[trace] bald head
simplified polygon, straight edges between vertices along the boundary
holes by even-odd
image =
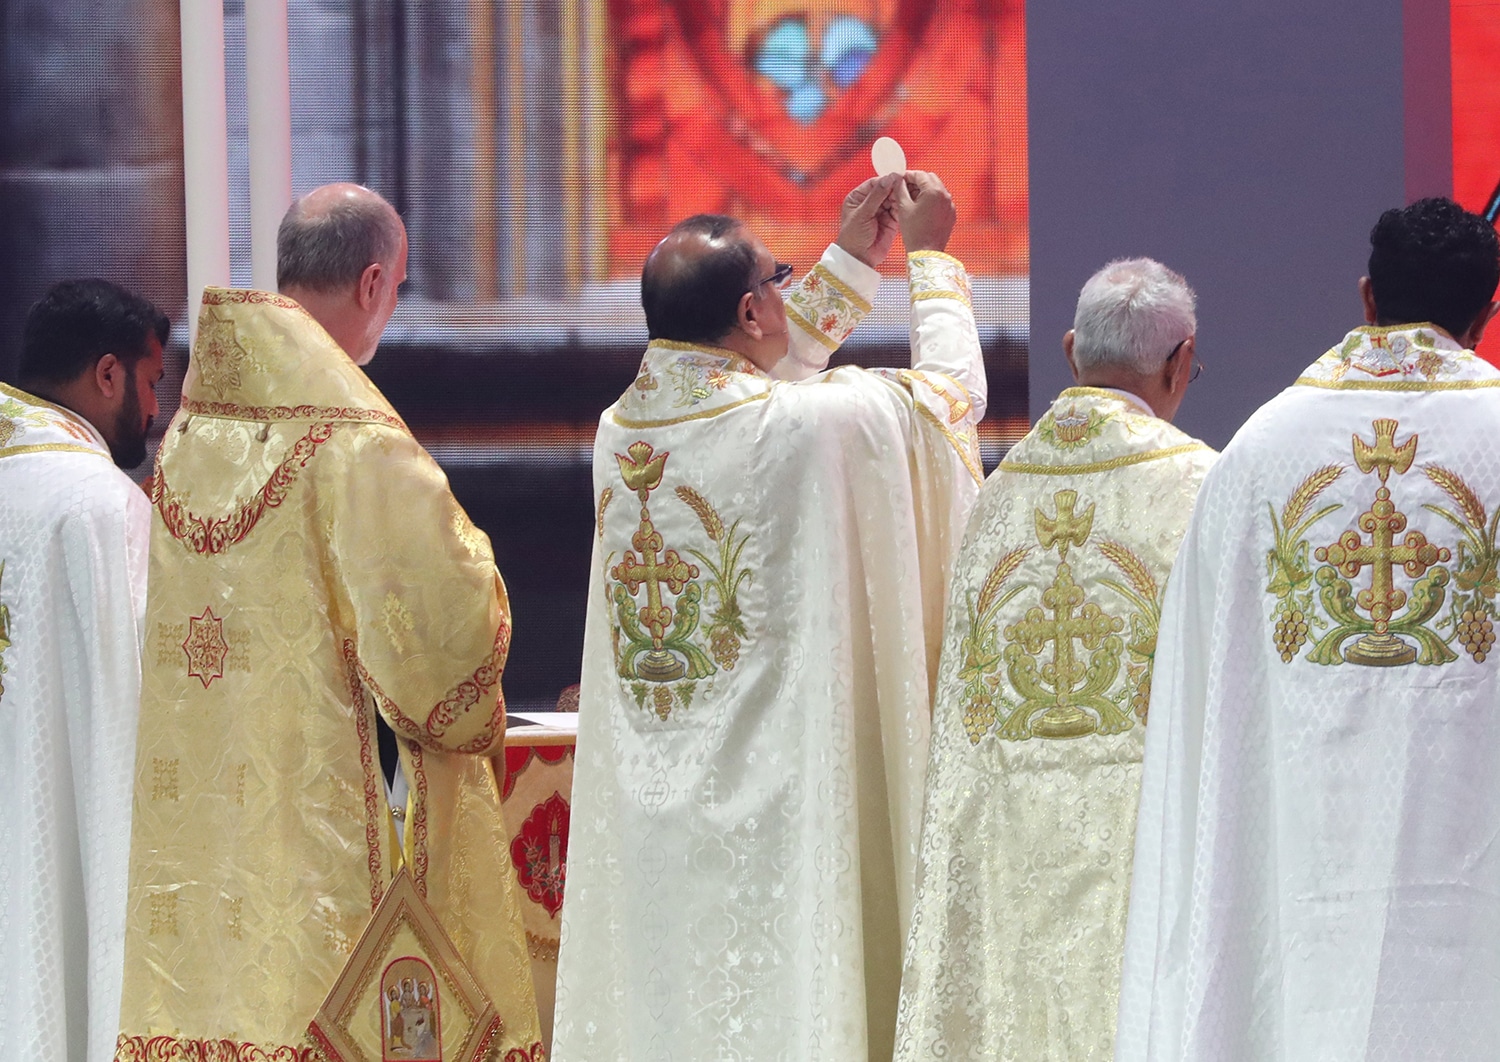
[[[675,226],[647,257],[641,277],[641,296],[650,338],[691,343],[717,343],[735,327],[740,299],[755,280],[756,253],[749,233],[738,220],[728,216],[704,214],[688,218]]]
[[[278,287],[284,292],[293,289],[316,292],[330,292],[353,287],[372,263],[389,267],[398,257],[404,238],[404,227],[394,208],[376,192],[354,183],[338,183],[322,186],[294,202],[282,220],[278,233]]]

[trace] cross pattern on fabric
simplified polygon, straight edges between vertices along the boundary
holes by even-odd
[[[1275,596],[1273,638],[1283,662],[1291,663],[1309,640],[1317,639],[1306,659],[1321,665],[1348,663],[1365,666],[1443,665],[1458,660],[1452,642],[1482,664],[1494,643],[1493,604],[1497,588],[1496,520],[1459,473],[1435,464],[1419,465],[1421,473],[1455,502],[1454,508],[1429,503],[1422,506],[1459,529],[1464,537],[1453,547],[1430,541],[1427,532],[1409,528],[1409,515],[1398,508],[1390,486],[1413,469],[1420,445],[1417,432],[1397,442],[1398,421],[1386,418],[1372,421],[1374,440],[1352,434],[1353,467],[1365,475],[1375,474],[1380,481],[1369,507],[1333,542],[1310,551],[1308,536],[1312,525],[1342,507],[1338,502],[1311,512],[1313,501],[1342,477],[1350,465],[1328,465],[1311,472],[1295,490],[1279,514],[1270,507],[1275,541],[1267,556],[1267,592]],[[1355,591],[1353,581],[1367,575],[1369,584]],[[1398,581],[1398,573],[1413,581],[1409,588]],[[1309,562],[1310,558],[1324,563],[1314,571]]]
[[[700,563],[689,562],[676,548],[668,548],[650,513],[651,494],[661,487],[670,451],[657,452],[649,443],[638,441],[616,456],[623,482],[640,500],[639,523],[621,560],[609,568],[613,589],[617,673],[628,682],[637,703],[644,707],[649,697],[652,712],[665,721],[675,706],[689,707],[699,681],[735,667],[748,632],[741,615],[737,593],[752,576],[741,560],[750,534],[739,534],[739,521],[727,525],[710,501],[693,488],[680,484],[672,494],[693,512],[713,547],[710,551],[683,550]],[[716,603],[706,625],[707,647],[698,636],[705,596],[699,573],[706,572]],[[606,503],[601,502],[597,518],[602,526]],[[644,604],[636,596],[645,590]]]
[[[1028,609],[1022,620],[1005,628],[1007,676],[1023,700],[1001,727],[1002,736],[1018,738],[1029,736],[1060,738],[1121,732],[1133,724],[1105,695],[1117,675],[1123,644],[1118,635],[1125,622],[1104,612],[1097,603],[1087,601],[1085,591],[1075,583],[1067,558],[1069,546],[1083,547],[1091,534],[1095,509],[1091,503],[1083,512],[1075,512],[1078,496],[1075,490],[1060,490],[1054,496],[1055,515],[1049,517],[1040,507],[1033,512],[1038,544],[1045,551],[1057,550],[1059,561],[1053,582],[1041,596],[1041,606]],[[1039,667],[1034,658],[1051,644],[1051,661]],[[1074,648],[1075,641],[1090,654],[1082,659]]]

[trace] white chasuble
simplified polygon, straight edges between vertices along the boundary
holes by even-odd
[[[896,1056],[900,1060],[956,1059],[1079,1062],[1111,1056],[1146,708],[1162,590],[1213,451],[1114,392],[1080,387],[1066,390],[985,482],[967,529],[950,590],[933,724],[916,906],[903,979]]]
[[[930,709],[947,577],[980,476],[975,428],[985,400],[985,377],[963,267],[945,254],[911,255],[913,366],[909,371],[839,368],[803,382],[775,382],[727,350],[653,341],[631,389],[601,417],[594,459],[597,529],[586,636],[554,1053],[563,1062],[890,1058],[904,931],[909,917]],[[878,276],[832,249],[789,301],[792,327],[816,327],[835,346],[869,307]]]
[[[1116,1054],[1121,1060],[1490,1060],[1500,1039],[1500,663],[1494,654],[1500,500],[1500,374],[1431,325],[1357,329],[1244,424],[1205,481],[1164,602],[1148,728]]]
[[[120,1003],[132,784],[140,683],[140,630],[145,601],[150,509],[145,493],[114,465],[104,440],[81,416],[0,384],[0,728],[0,921],[0,1058],[47,1062],[100,1062],[112,1056]]]
[[[297,302],[271,293],[208,288],[180,407],[157,454],[134,813],[119,1062],[311,1062],[319,1055],[306,1033],[402,866],[503,1022],[493,1045],[497,1062],[539,1062],[542,1050],[523,926],[491,754],[499,752],[506,724],[501,682],[510,642],[510,614],[489,541],[458,505],[442,472],[364,373]],[[377,716],[395,731],[408,798],[402,844],[397,845],[378,754]],[[439,1020],[444,1006],[464,1009],[466,996],[429,977],[437,1019],[421,1022],[448,1056],[474,1014]],[[400,1046],[386,1023],[388,1058],[430,1058],[424,1037]],[[349,1020],[379,1041],[383,1008],[372,1000]],[[398,992],[415,1018],[420,978],[412,974]]]

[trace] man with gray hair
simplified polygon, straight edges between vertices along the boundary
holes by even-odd
[[[405,231],[392,207],[371,190],[343,183],[318,189],[292,205],[279,233],[280,294],[208,288],[179,412],[165,434],[155,471],[120,1057],[308,1057],[303,1038],[398,871],[405,868],[498,1016],[485,1041],[497,1057],[539,1058],[542,1051],[527,948],[491,755],[504,743],[505,714],[500,682],[510,643],[509,603],[487,537],[468,520],[439,468],[357,364],[370,361],[407,269]],[[451,1016],[476,1002],[451,996],[451,978],[437,985],[450,1054],[467,1033]],[[358,1042],[382,1044],[381,1007],[368,1007],[351,1019]]]
[[[1106,1059],[1112,1050],[1142,753],[1161,594],[1200,485],[1216,454],[1170,425],[1195,372],[1195,296],[1182,277],[1151,259],[1112,261],[1086,282],[1062,346],[1078,386],[1065,390],[986,481],[968,524],[950,588],[934,712],[916,905],[902,985],[896,1058]]]

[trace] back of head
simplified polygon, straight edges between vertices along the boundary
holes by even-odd
[[[1368,271],[1380,324],[1431,322],[1456,337],[1465,333],[1492,299],[1500,280],[1500,242],[1492,225],[1446,198],[1430,198],[1384,212],[1373,228]]]
[[[1158,371],[1176,346],[1196,332],[1195,295],[1182,276],[1150,258],[1115,259],[1094,274],[1082,287],[1075,312],[1073,360],[1079,370],[1116,367],[1145,376]]]
[[[398,254],[403,231],[400,219],[388,202],[374,192],[354,185],[336,185],[323,187],[295,201],[284,216],[278,231],[277,283],[280,290],[298,289],[326,293],[354,287],[370,264],[390,264]]]
[[[641,280],[641,298],[650,338],[691,343],[716,343],[736,325],[739,300],[754,281],[755,253],[739,220],[727,216],[704,214],[687,218],[674,227],[645,260]]]
[[[165,346],[171,328],[168,318],[149,301],[116,284],[99,278],[57,282],[31,309],[24,325],[19,370],[19,385],[28,390],[46,390],[72,382],[92,370],[107,353],[131,367],[148,353],[148,337],[153,335]]]

